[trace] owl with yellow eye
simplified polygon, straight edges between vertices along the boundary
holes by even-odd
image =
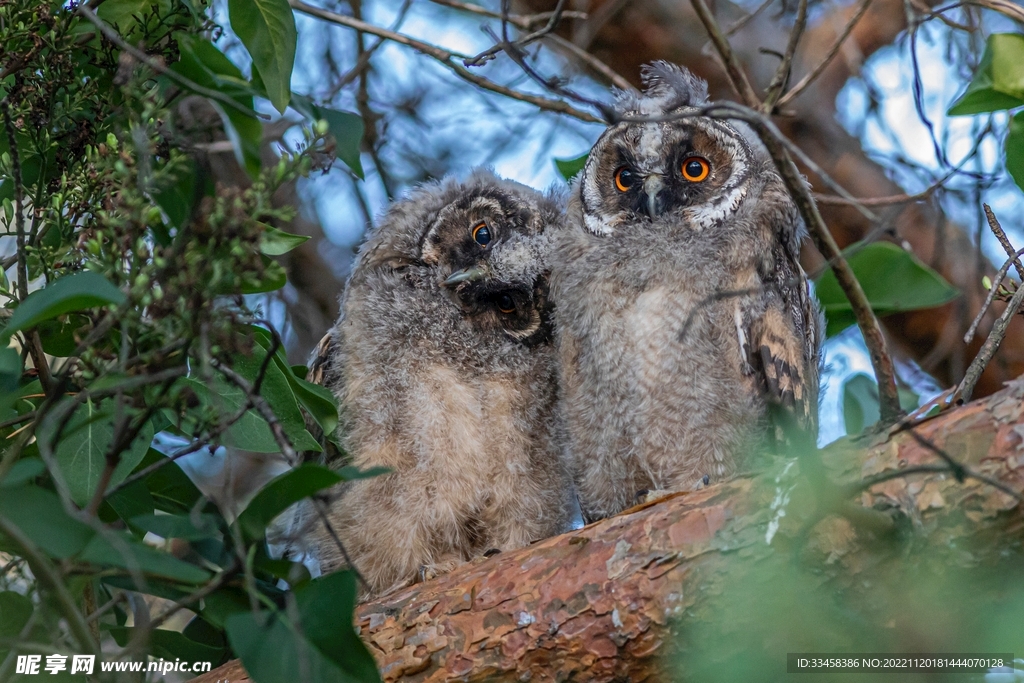
[[[706,100],[706,85],[683,69],[660,61],[644,68],[645,92],[618,94],[617,110],[621,120],[602,133],[573,187],[568,208],[569,229],[561,234],[554,256],[551,287],[569,443],[583,513],[588,521],[612,515],[632,505],[643,492],[685,490],[732,475],[751,451],[777,436],[778,421],[798,424],[813,435],[816,425],[822,319],[797,258],[805,229],[795,205],[761,144],[737,125],[700,115]]]
[[[490,551],[513,549],[568,529],[577,510],[568,463],[564,456],[564,427],[558,402],[556,353],[553,342],[548,291],[550,242],[564,222],[564,200],[477,169],[465,180],[448,179],[422,186],[391,206],[361,249],[342,299],[342,317],[321,343],[311,363],[310,378],[335,392],[341,408],[339,436],[347,456],[340,464],[388,468],[388,474],[343,485],[329,509],[326,525],[315,519],[308,540],[324,572],[352,563],[375,594],[446,570]]]

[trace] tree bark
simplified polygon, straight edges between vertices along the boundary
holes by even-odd
[[[893,350],[913,357],[945,387],[958,382],[985,339],[982,333],[966,346],[962,338],[984,299],[980,278],[995,271],[975,246],[967,228],[950,222],[934,203],[924,202],[875,209],[890,225],[877,236],[908,247],[961,290],[963,296],[939,308],[891,316],[883,319]],[[885,168],[868,157],[859,143],[836,120],[836,96],[872,54],[896,41],[907,26],[908,4],[902,0],[873,0],[836,57],[808,89],[784,108],[784,115],[775,118],[779,128],[821,168],[856,197],[885,197],[903,194],[904,190],[889,178]],[[614,70],[638,85],[641,65],[661,59],[684,65],[708,81],[712,98],[738,100],[690,2],[641,2],[634,0],[592,0],[585,6],[590,18],[564,29],[563,35],[582,45]],[[779,18],[779,4],[772,5],[729,38],[757,91],[769,84],[779,59],[760,48],[784,52],[792,23],[791,13]],[[854,2],[824,13],[811,22],[800,42],[789,83],[793,85],[822,61],[860,3]],[[1009,335],[978,384],[976,396],[987,395],[1024,371],[1024,318],[1014,318]],[[875,227],[853,208],[820,204],[821,212],[841,248],[870,236]],[[720,25],[726,30],[745,16],[740,7],[721,0],[713,5]],[[551,11],[556,4],[554,0],[521,0],[529,11]],[[822,264],[822,257],[809,246],[804,255],[805,268],[811,273]],[[833,194],[812,171],[803,168],[817,193]],[[986,333],[1002,309],[1002,304],[988,314],[981,328]],[[923,0],[912,5],[931,6],[934,0]]]
[[[973,478],[959,484],[949,471],[909,475],[880,483],[845,502],[839,497],[817,500],[792,462],[774,462],[758,475],[738,478],[695,492],[678,494],[523,549],[475,561],[433,580],[357,607],[356,626],[378,661],[384,681],[659,681],[685,638],[686,621],[699,619],[712,597],[728,591],[728,578],[765,562],[792,557],[795,547],[817,583],[806,590],[809,601],[839,588],[863,592],[865,601],[886,603],[897,582],[879,579],[868,589],[864,567],[872,567],[873,576],[902,576],[913,561],[908,548],[925,549],[918,556],[956,547],[958,564],[971,541],[981,539],[971,557],[976,564],[993,563],[1009,547],[1024,518],[1015,498]],[[942,462],[915,433],[974,471],[996,479],[1020,494],[1024,489],[1024,379],[1018,379],[997,394],[944,413],[910,430],[839,442],[821,452],[829,477],[843,486],[880,473]],[[237,659],[195,680],[199,683],[249,681]],[[900,549],[894,553],[884,521],[905,521]],[[833,514],[845,503],[844,517]]]

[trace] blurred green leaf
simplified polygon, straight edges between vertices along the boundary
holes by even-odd
[[[209,572],[178,559],[167,553],[142,543],[123,532],[111,531],[105,536],[95,535],[76,559],[98,565],[119,567],[129,570],[136,568],[145,574],[192,584],[198,584],[210,578]]]
[[[0,479],[0,487],[13,487],[28,483],[45,472],[45,466],[40,458],[23,458],[14,464],[2,481]]]
[[[80,506],[86,505],[93,496],[106,465],[106,455],[114,438],[115,409],[111,400],[98,405],[88,400],[84,405],[78,407],[64,431],[55,449],[56,458],[66,481],[73,501]],[[108,488],[122,482],[142,459],[149,448],[153,435],[152,425],[147,423],[129,446],[120,452],[120,459],[109,481]]]
[[[363,479],[367,479],[385,475],[392,471],[388,468],[384,467],[373,467],[362,470],[353,465],[348,465],[336,470],[337,474],[345,481],[353,481]]]
[[[295,598],[301,618],[303,632],[312,643],[341,669],[360,681],[380,681],[375,661],[353,628],[346,623],[339,623],[337,614],[349,615],[354,612],[357,595],[356,575],[350,571],[337,571],[309,582],[295,589]]]
[[[226,630],[232,648],[257,683],[294,683],[297,672],[301,671],[305,680],[321,683],[378,683],[380,679],[374,671],[373,678],[357,675],[341,668],[312,642],[291,627],[276,614],[267,612],[254,613],[247,611],[231,615],[226,622]],[[333,653],[337,657],[344,657],[347,653]],[[267,643],[273,643],[274,647],[267,647]]]
[[[17,388],[23,372],[23,365],[21,355],[16,348],[7,346],[0,349],[0,414],[3,418],[10,417],[4,413],[16,402],[18,397]]]
[[[225,126],[225,130],[232,143],[239,162],[251,178],[257,178],[261,167],[260,148],[262,140],[262,126],[253,109],[253,92],[237,67],[218,49],[209,41],[198,37],[179,33],[177,37],[181,60],[171,65],[171,69],[201,86],[220,92],[236,102],[250,114],[213,100],[209,100],[220,114]]]
[[[0,639],[7,638],[16,638],[27,623],[33,611],[33,604],[30,598],[12,591],[0,591]]]
[[[554,162],[559,172],[566,181],[570,181],[575,176],[583,169],[589,156],[589,152],[579,157],[570,159],[563,159],[555,158]]]
[[[19,304],[10,318],[7,325],[0,333],[0,345],[6,346],[7,342],[15,332],[31,328],[43,321],[71,312],[107,305],[118,305],[124,302],[126,295],[101,275],[88,271],[84,271],[60,278],[44,288],[33,292]]]
[[[77,343],[75,339],[75,333],[89,322],[87,317],[77,314],[69,314],[39,323],[38,330],[43,350],[48,355],[64,358],[72,355],[77,347]]]
[[[169,171],[155,194],[153,198],[156,203],[167,216],[172,226],[180,230],[185,226],[192,212],[204,189],[197,176],[197,170],[194,162],[190,160]],[[170,244],[170,234],[163,233],[156,236],[159,243],[164,246]]]
[[[201,514],[194,517],[190,515],[165,515],[149,514],[135,517],[131,520],[133,524],[166,539],[177,538],[188,540],[197,540],[217,535],[219,531],[218,516],[210,514]]]
[[[877,382],[870,376],[863,373],[857,373],[845,381],[843,385],[843,415],[847,434],[852,436],[861,433],[866,428],[876,423],[880,418],[879,396]],[[901,408],[906,411],[916,409],[919,404],[919,396],[912,391],[900,386],[898,390]]]
[[[309,236],[288,233],[269,225],[263,224],[263,232],[260,242],[260,250],[262,254],[269,256],[279,256],[287,253],[309,240]]]
[[[168,461],[168,457],[151,447],[135,469],[140,470],[159,462],[163,465],[151,473],[143,480],[152,495],[156,508],[170,513],[186,513],[192,510],[202,495],[198,489],[176,462]]]
[[[949,116],[967,115],[1015,108],[1024,105],[1024,35],[1013,33],[997,33],[989,36],[983,56],[977,71],[967,89],[950,107],[948,111]]]
[[[1016,114],[1010,119],[1009,128],[1005,144],[1006,164],[1007,170],[1019,188],[1024,191],[1024,110]]]
[[[182,633],[166,629],[155,629],[148,632],[147,637],[151,648],[149,655],[171,661],[180,660],[190,662],[210,662],[215,666],[224,658],[225,648],[210,645],[204,642],[198,642],[189,638]],[[130,639],[137,629],[133,627],[111,627],[109,631],[117,643],[123,647],[127,645]]]
[[[862,246],[855,244],[845,250],[849,264],[860,283],[874,312],[879,315],[935,307],[948,302],[959,294],[958,290],[943,279],[941,275],[916,258],[913,254],[891,243],[880,242]],[[832,337],[856,322],[852,309],[832,271],[828,269],[817,281],[815,291],[825,313],[827,322],[826,335]]]
[[[240,293],[249,294],[264,293],[281,289],[287,282],[287,274],[284,268],[278,263],[265,255],[260,255],[263,261],[264,271],[263,276],[258,282],[250,283],[243,285]]]
[[[155,509],[155,502],[151,494],[143,481],[136,481],[131,484],[107,496],[104,500],[116,514],[119,519],[125,522],[129,529],[140,538],[144,538],[146,531],[134,524],[132,520],[136,517],[144,515],[152,515]]]
[[[251,538],[261,538],[267,526],[279,515],[292,505],[322,490],[342,482],[343,478],[337,473],[322,466],[311,464],[304,464],[276,477],[260,490],[237,519],[237,524],[242,531]]]
[[[228,9],[231,26],[252,57],[254,70],[258,71],[271,102],[280,113],[284,113],[291,99],[290,83],[296,48],[296,27],[294,17],[287,0],[228,0]]]
[[[5,488],[0,496],[0,514],[11,522],[38,545],[42,551],[51,557],[67,560],[82,551],[94,536],[93,530],[83,523],[68,516],[55,493],[33,486],[22,486],[11,488]]]

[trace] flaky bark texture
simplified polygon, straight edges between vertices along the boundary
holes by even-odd
[[[956,545],[960,565],[973,540],[972,563],[995,563],[1024,522],[1016,499],[974,479],[959,483],[947,472],[913,475],[884,482],[852,499],[864,506],[895,511],[880,520],[896,519],[902,544],[880,541],[868,520],[850,522],[812,504],[814,495],[801,495],[800,478],[792,464],[776,463],[763,473],[673,497],[517,551],[470,563],[447,575],[358,607],[356,624],[380,665],[384,681],[658,681],[668,656],[687,643],[678,632],[707,617],[709,599],[727,589],[727,580],[768,561],[791,557],[796,547],[802,563],[814,571],[814,584],[806,586],[809,601],[834,589],[863,591],[866,603],[887,603],[886,583],[858,580],[870,566],[874,576],[901,575],[914,561],[907,551],[911,545],[933,555]],[[920,424],[915,432],[977,472],[995,478],[1017,491],[1024,491],[1024,380],[1017,380],[1003,391]],[[834,481],[847,484],[878,473],[940,462],[935,453],[906,430],[888,438],[884,435],[836,444],[822,453]],[[196,683],[248,681],[240,662],[234,661],[198,679]],[[780,492],[786,491],[785,515],[779,514]]]

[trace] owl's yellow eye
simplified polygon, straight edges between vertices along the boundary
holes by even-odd
[[[511,296],[507,294],[503,294],[497,298],[497,305],[500,312],[506,314],[510,314],[515,312],[515,303]]]
[[[627,192],[630,187],[635,183],[637,177],[635,173],[627,167],[623,166],[616,170],[614,177],[614,181],[617,189],[621,192]]]
[[[700,157],[691,157],[683,161],[681,169],[683,177],[688,181],[693,182],[700,182],[704,180],[708,177],[710,170],[710,166],[707,160]]]
[[[472,228],[472,237],[476,243],[482,247],[486,247],[492,239],[492,237],[489,229],[485,222],[481,222]]]

